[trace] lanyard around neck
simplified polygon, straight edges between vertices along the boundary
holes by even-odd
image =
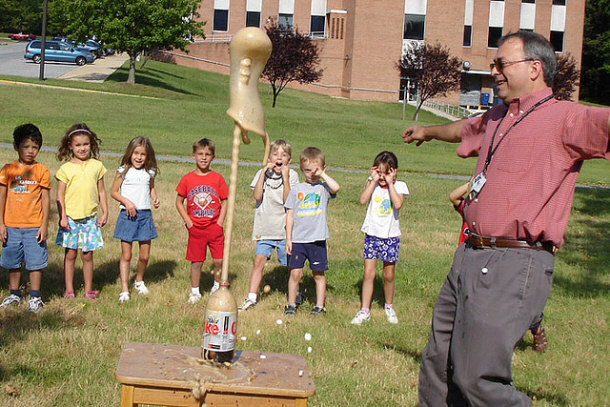
[[[508,111],[508,108],[500,122],[494,131],[489,147],[484,167],[482,172],[485,174],[490,163],[493,155],[502,142],[508,135],[510,131],[534,110],[541,105],[546,102],[553,98],[552,94],[539,101],[531,107],[516,120],[508,129],[504,134],[495,147],[493,147],[494,140],[497,133]]]

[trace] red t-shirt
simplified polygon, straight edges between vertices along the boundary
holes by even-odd
[[[526,111],[536,103],[552,93],[550,87],[542,90],[511,101],[508,106],[503,105],[492,108],[482,116],[466,120],[462,126],[461,143],[457,151],[460,157],[479,156],[475,174],[482,172],[494,129],[499,126],[494,142],[494,147],[498,146],[487,170],[487,181],[476,199],[469,200],[464,207],[464,217],[468,224],[470,231],[482,236],[513,238],[531,241],[549,241],[561,247],[570,212],[575,185],[583,160],[594,158],[610,158],[610,148],[608,132],[608,120],[610,109],[586,106],[571,102],[552,99],[539,106],[517,125],[503,138],[506,131]]]
[[[217,222],[221,208],[221,201],[228,198],[228,188],[222,176],[214,171],[211,171],[204,175],[200,175],[194,172],[190,172],[183,177],[176,188],[178,195],[187,199],[187,212],[194,225],[202,228]]]
[[[465,203],[464,199],[461,199],[459,204],[456,206],[454,206],[454,208],[461,216],[463,223],[461,229],[459,238],[458,245],[460,245],[465,241],[467,240],[469,236],[469,232],[468,225],[464,220],[463,211],[464,203]]]

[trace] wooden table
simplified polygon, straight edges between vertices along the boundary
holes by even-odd
[[[200,361],[201,348],[143,343],[127,343],[123,347],[115,375],[122,386],[121,397],[121,407],[136,407],[139,403],[146,404],[185,407],[200,407],[204,402],[207,407],[218,406],[263,406],[267,407],[294,406],[302,407],[307,406],[307,399],[315,393],[315,386],[307,370],[305,359],[296,355],[247,351],[236,351],[231,367],[219,367]],[[198,400],[193,394],[195,388],[195,393],[202,393]]]

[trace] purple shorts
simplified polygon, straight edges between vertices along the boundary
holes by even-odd
[[[392,237],[385,239],[380,238],[366,234],[364,241],[363,259],[380,259],[384,262],[389,263],[396,263],[398,260],[400,241],[400,237]]]

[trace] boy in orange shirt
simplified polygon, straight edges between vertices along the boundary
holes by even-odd
[[[28,302],[29,311],[37,313],[44,304],[40,297],[40,290],[42,271],[48,264],[48,254],[46,242],[48,231],[50,175],[47,167],[35,161],[42,144],[42,134],[34,124],[26,124],[16,127],[13,134],[15,149],[18,153],[18,159],[5,165],[0,171],[0,240],[2,244],[2,252],[0,258],[0,266],[9,270],[9,285],[10,295],[2,301],[0,308],[21,302],[21,294],[19,288],[22,262],[30,273],[30,298]]]

